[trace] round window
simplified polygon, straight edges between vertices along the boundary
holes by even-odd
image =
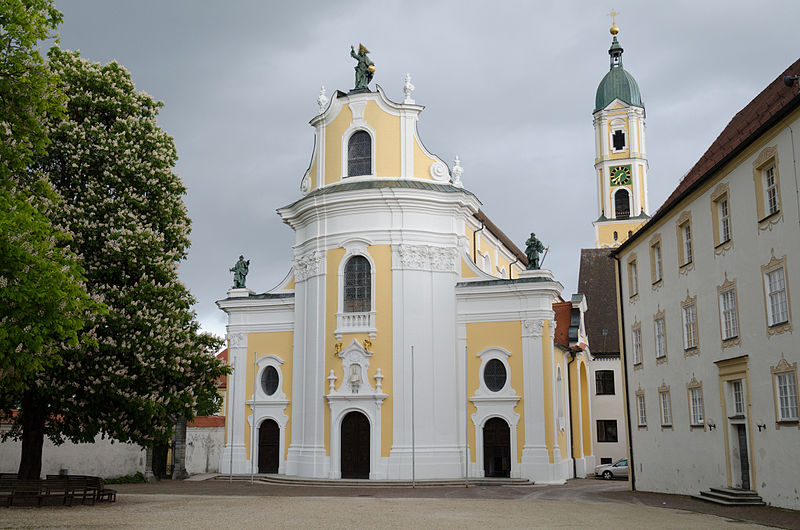
[[[505,366],[499,359],[491,359],[486,365],[484,369],[484,381],[488,389],[494,392],[501,390],[505,386],[507,377]]]
[[[279,379],[279,375],[276,369],[272,366],[268,366],[262,373],[261,380],[261,385],[264,392],[269,396],[273,395],[276,391],[278,387]]]

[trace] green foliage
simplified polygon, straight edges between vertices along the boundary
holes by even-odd
[[[156,124],[159,103],[145,93],[136,91],[129,73],[115,61],[104,66],[81,58],[79,54],[54,48],[49,53],[49,67],[59,78],[68,99],[66,116],[47,119],[50,142],[47,155],[39,158],[35,169],[45,172],[64,201],[53,214],[55,223],[73,234],[71,246],[81,256],[89,292],[108,307],[107,313],[93,315],[90,327],[77,346],[62,345],[62,364],[39,375],[37,402],[51,413],[45,430],[52,440],[92,441],[97,433],[146,445],[168,440],[176,417],[192,418],[199,409],[219,401],[214,381],[228,370],[213,354],[220,345],[219,339],[201,332],[191,307],[195,300],[177,277],[177,264],[186,257],[189,246],[190,223],[182,197],[186,190],[173,168],[178,156],[172,139]]]
[[[48,38],[62,20],[62,14],[55,9],[51,0],[1,0],[0,5],[0,179],[4,180],[12,176],[19,179],[36,154],[40,154],[47,145],[47,135],[42,117],[46,114],[57,115],[63,111],[64,95],[57,87],[53,75],[48,69],[36,48],[39,42]]]
[[[63,116],[65,97],[57,85],[57,78],[46,67],[36,48],[38,41],[47,38],[62,18],[49,0],[3,0],[0,4],[0,390],[0,417],[17,403],[19,395],[31,384],[34,374],[60,363],[60,358],[56,343],[76,344],[87,313],[102,308],[90,300],[83,284],[83,272],[76,257],[68,248],[70,237],[65,231],[53,227],[48,215],[57,207],[58,195],[54,193],[45,177],[29,170],[33,157],[44,153],[48,142],[45,116]]]
[[[117,477],[109,478],[104,479],[104,484],[120,484],[139,483],[143,483],[148,482],[144,476],[141,472],[136,472],[135,474],[131,474]]]

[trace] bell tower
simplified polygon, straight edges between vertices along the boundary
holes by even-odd
[[[597,182],[598,218],[593,224],[595,231],[595,244],[596,248],[613,247],[621,244],[649,218],[649,209],[647,189],[647,174],[648,166],[645,144],[645,111],[638,85],[632,75],[623,69],[622,60],[623,49],[617,38],[619,30],[612,18],[611,32],[613,39],[609,50],[610,60],[610,70],[601,81],[597,89],[593,120],[595,135],[595,170]],[[615,17],[618,13],[612,11],[611,16]]]

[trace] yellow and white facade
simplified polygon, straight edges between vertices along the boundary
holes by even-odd
[[[646,153],[645,130],[645,110],[636,80],[622,67],[622,48],[617,39],[618,28],[614,26],[610,29],[614,39],[609,50],[610,60],[610,70],[598,86],[593,120],[595,135],[595,165],[598,203],[598,218],[594,223],[596,248],[615,247],[621,244],[649,218],[647,179],[648,164]]]
[[[587,374],[585,355],[554,347],[555,319],[552,303],[561,301],[562,286],[547,270],[525,271],[526,256],[480,212],[481,202],[461,185],[458,161],[452,169],[424,147],[416,132],[421,106],[415,105],[407,82],[403,104],[390,101],[382,90],[342,93],[320,99],[320,113],[310,122],[315,130],[314,154],[300,185],[301,198],[277,212],[296,233],[293,268],[279,286],[259,295],[247,289],[233,289],[217,304],[229,317],[227,329],[233,373],[228,384],[226,443],[220,459],[221,473],[269,472],[319,478],[424,479],[501,476],[526,478],[539,483],[557,483],[593,467],[587,385],[570,384],[566,371]]]

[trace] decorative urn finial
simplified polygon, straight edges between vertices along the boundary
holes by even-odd
[[[326,90],[323,84],[320,89],[320,92],[317,99],[317,103],[319,107],[319,114],[323,113],[330,99],[326,95]]]
[[[405,77],[405,82],[403,87],[403,91],[405,95],[403,102],[405,104],[414,104],[415,102],[413,98],[412,99],[412,94],[415,89],[414,85],[411,82],[411,76],[408,72]]]
[[[453,185],[462,189],[463,185],[461,181],[461,176],[464,170],[460,165],[460,160],[457,155],[454,160],[454,165],[452,171],[452,177]]]

